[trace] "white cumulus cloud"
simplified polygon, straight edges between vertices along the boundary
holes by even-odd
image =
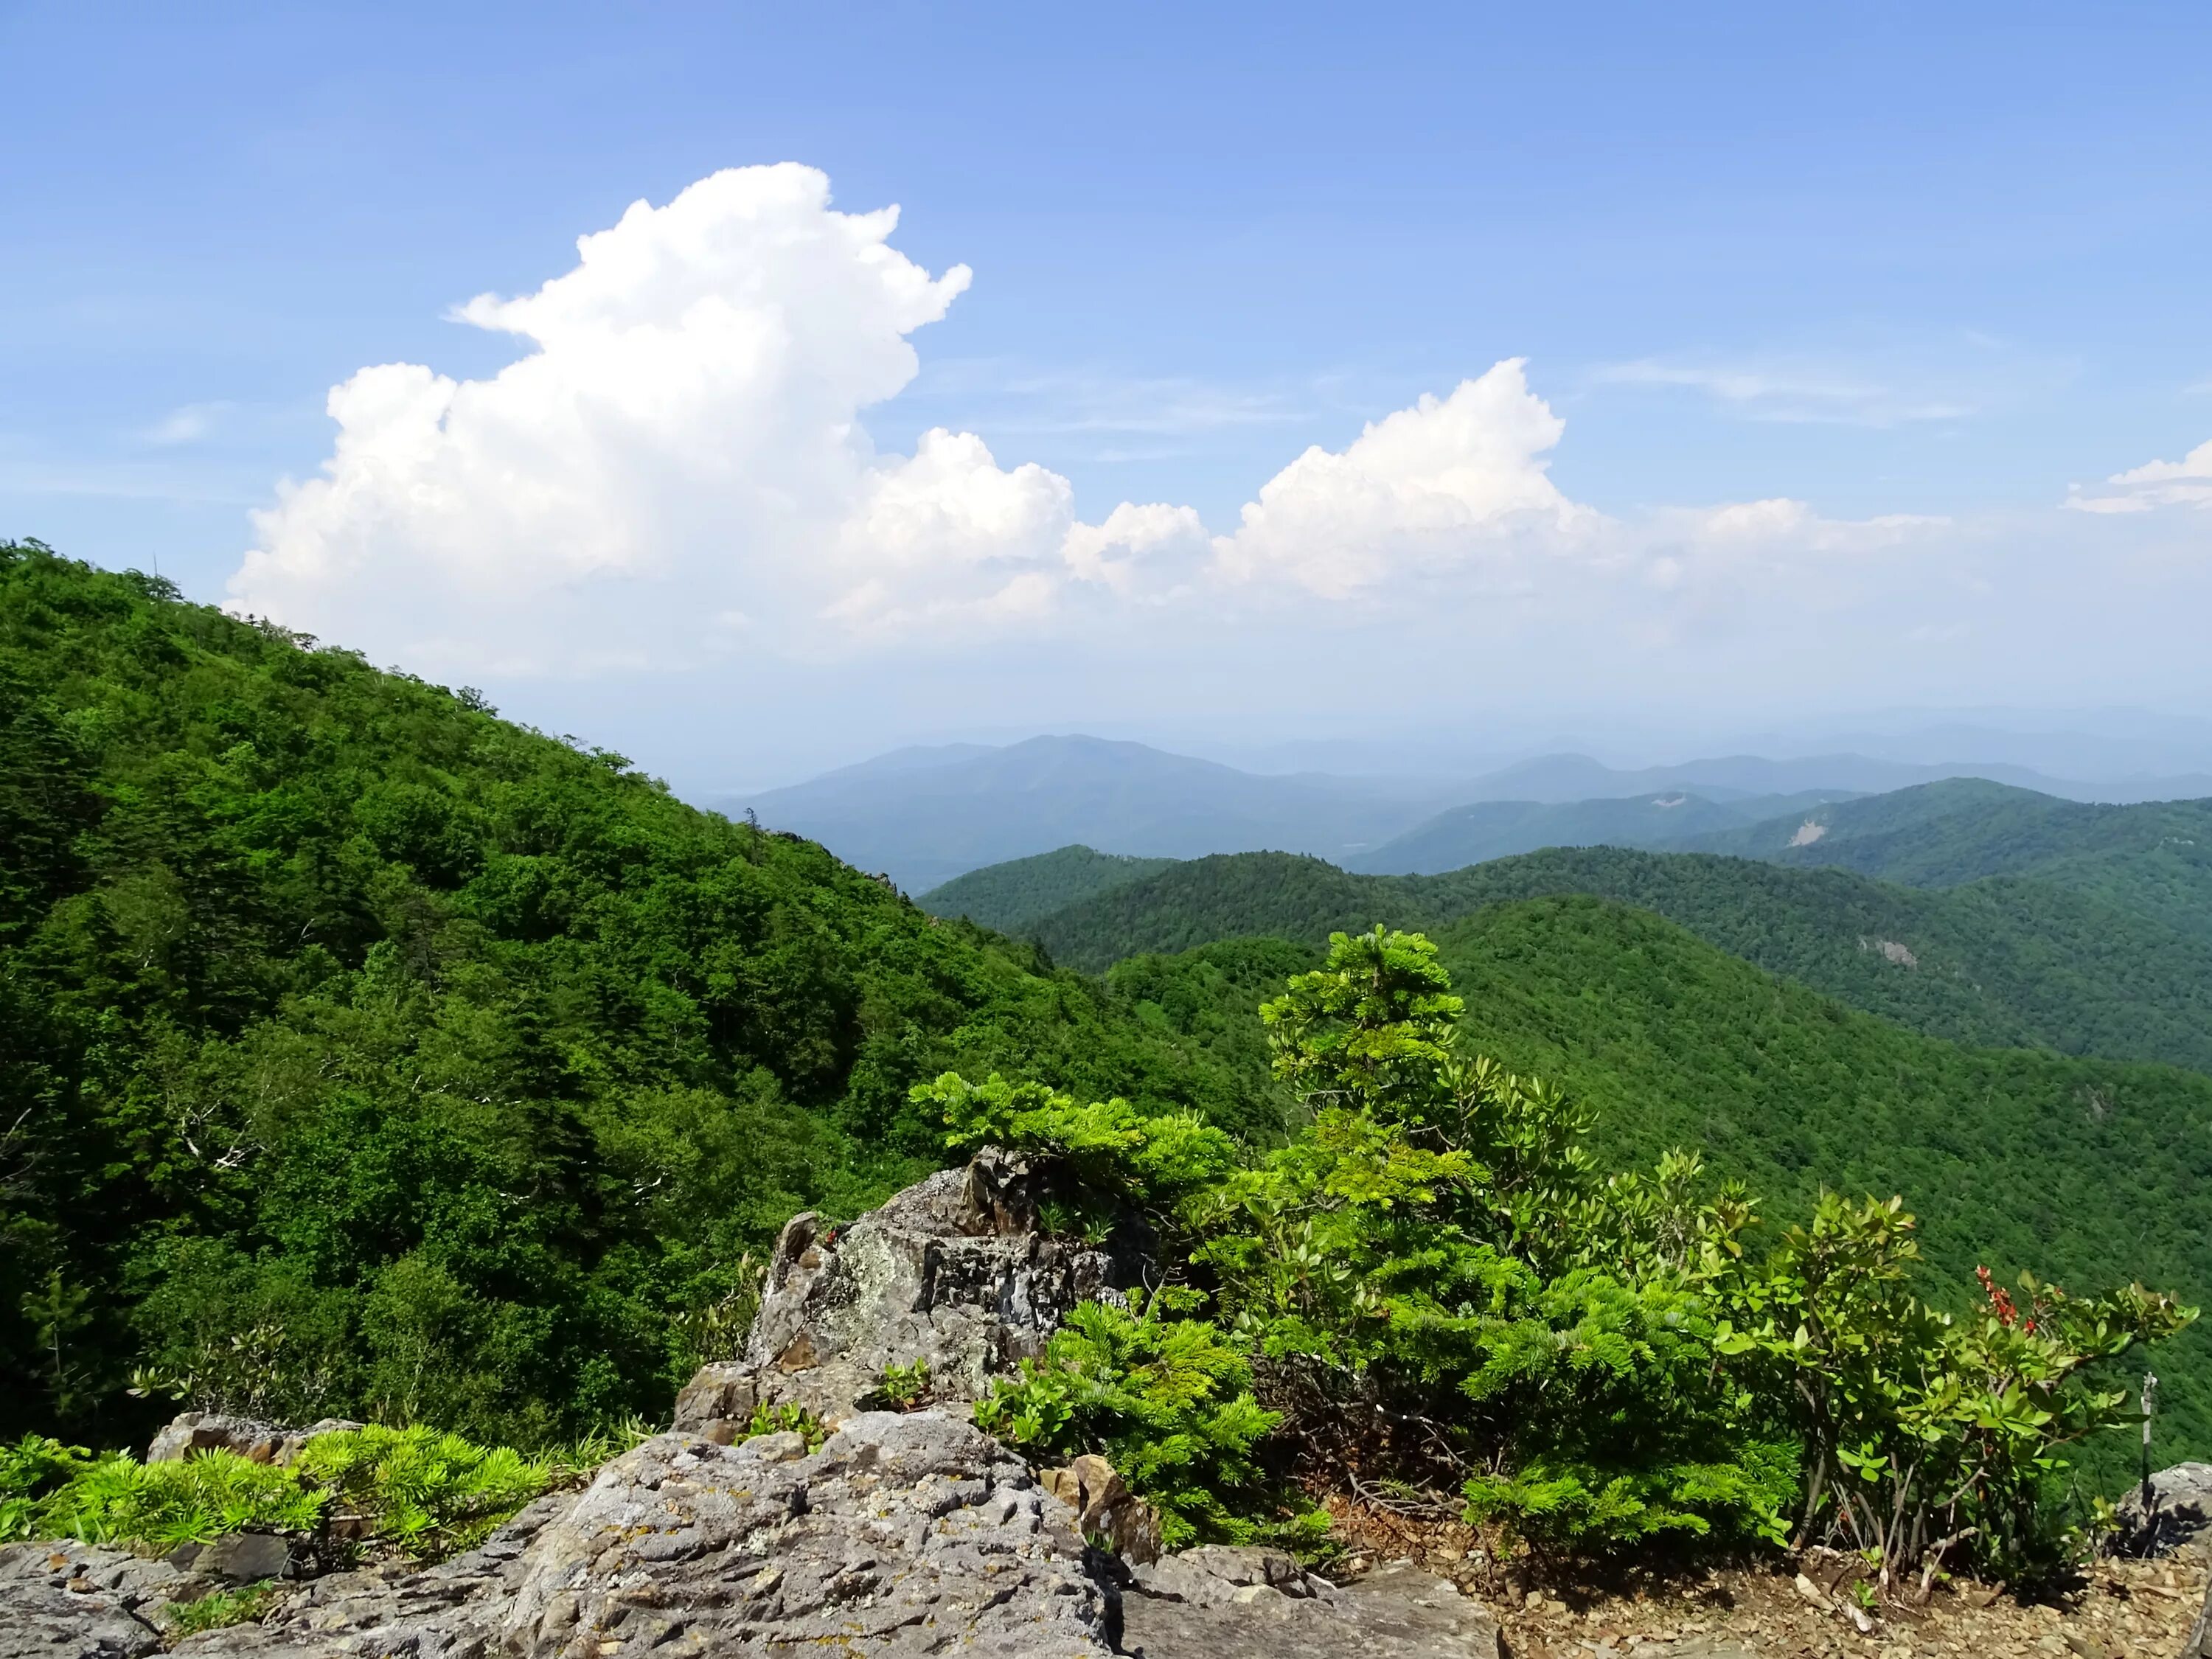
[[[457,380],[413,363],[365,368],[329,395],[337,443],[319,477],[282,487],[230,588],[235,606],[432,665],[450,661],[512,672],[683,662],[726,631],[773,619],[785,648],[907,616],[1031,610],[1063,565],[1060,544],[1073,520],[1067,481],[1032,465],[1002,471],[978,437],[933,430],[911,458],[877,456],[859,416],[906,386],[919,368],[908,335],[941,317],[970,278],[963,265],[934,276],[889,246],[897,212],[840,213],[819,171],[787,165],[722,171],[659,207],[635,204],[611,228],[579,239],[576,267],[518,299],[483,295],[459,308],[458,319],[528,341],[528,353],[488,380]]]
[[[1559,441],[1565,424],[1527,386],[1524,361],[1513,358],[1461,385],[1444,398],[1426,393],[1413,405],[1371,423],[1341,453],[1312,447],[1268,482],[1242,511],[1240,526],[1214,543],[1223,572],[1232,580],[1285,580],[1328,599],[1343,599],[1412,573],[1480,572],[1486,562],[1499,566],[1522,549],[1529,532],[1557,538],[1597,529],[1601,516],[1567,500],[1547,475],[1545,456]]]
[[[1837,521],[1790,498],[1608,514],[1566,495],[1548,471],[1565,427],[1516,358],[1368,423],[1336,449],[1313,445],[1266,481],[1219,534],[1189,505],[1125,501],[1086,522],[1068,478],[945,426],[923,432],[909,454],[878,452],[865,418],[916,377],[915,331],[942,318],[970,281],[964,265],[933,275],[891,246],[897,211],[840,212],[821,172],[790,164],[722,171],[578,241],[575,265],[525,295],[470,300],[455,319],[520,341],[522,353],[498,373],[470,380],[407,362],[365,367],[329,393],[334,447],[316,477],[282,485],[230,586],[234,605],[428,673],[496,677],[858,657],[898,664],[908,644],[1017,632],[1097,653],[1295,634],[1297,620],[1393,614],[1437,623],[1508,600],[1522,620],[1651,641],[1735,629],[1778,641],[1802,612],[1900,596],[1915,611],[1929,582],[1917,559],[1942,521],[1893,517]],[[2129,489],[2194,489],[2212,472],[2211,445],[2185,462],[2121,476]]]
[[[2193,448],[2179,461],[2157,460],[2109,477],[2110,493],[2087,495],[2075,487],[2063,504],[2069,509],[2105,514],[2142,513],[2164,506],[2188,506],[2212,509],[2212,440]]]

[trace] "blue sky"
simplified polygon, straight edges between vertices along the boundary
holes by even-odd
[[[1323,8],[161,7],[0,5],[11,109],[0,161],[0,529],[111,564],[140,564],[450,681],[472,677],[544,724],[592,719],[673,776],[737,779],[919,737],[1049,721],[1194,736],[1297,727],[1252,685],[1331,652],[1390,649],[1448,666],[1457,642],[1508,628],[1540,668],[1566,638],[1621,643],[1574,689],[1468,695],[1469,718],[1588,721],[1626,702],[1710,722],[1734,704],[1771,712],[1778,671],[1810,653],[1830,671],[1781,700],[1838,714],[1852,702],[2202,704],[2212,688],[2176,618],[2212,592],[2212,522],[2185,457],[2212,437],[2210,14],[2199,6]],[[926,273],[974,272],[935,320],[896,325],[916,362],[887,401],[854,393],[873,457],[908,457],[933,427],[988,444],[993,490],[1029,463],[1066,487],[1013,541],[892,556],[858,611],[826,586],[786,592],[776,573],[813,546],[688,508],[652,533],[712,549],[623,586],[625,624],[653,639],[709,611],[755,630],[732,654],[617,652],[589,669],[548,601],[495,607],[517,637],[474,664],[453,643],[497,582],[540,580],[513,559],[453,582],[420,528],[248,521],[333,453],[325,396],[369,365],[407,362],[482,382],[545,343],[452,319],[475,295],[525,295],[576,265],[576,241],[723,169],[786,161],[820,170],[842,214],[902,210],[884,245]],[[1364,428],[1516,358],[1524,377],[1453,429],[1468,444],[1540,404],[1563,432],[1530,438],[1445,548],[1433,523],[1344,517],[1341,489],[1241,549],[1204,550],[1309,446],[1345,456]],[[1129,501],[1185,508],[1139,581],[1066,578],[1060,537]],[[249,547],[354,536],[350,575],[236,584]],[[1759,567],[1692,558],[1727,505],[1779,501],[1802,510],[1759,519]],[[695,710],[774,684],[791,703],[772,732],[732,732]],[[620,464],[700,490],[700,457],[636,456]],[[410,592],[463,617],[438,641],[405,626]],[[1401,489],[1399,462],[1346,463],[1363,488]],[[1868,687],[1843,672],[1887,639],[1899,652]],[[837,536],[884,524],[837,500]],[[2128,512],[2063,512],[2069,487]],[[866,638],[816,623],[866,613]],[[862,549],[839,580],[875,582]]]

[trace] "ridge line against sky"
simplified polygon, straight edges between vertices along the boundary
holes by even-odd
[[[218,8],[196,27],[137,7],[121,30],[53,5],[0,8],[0,52],[20,66],[42,167],[7,169],[0,196],[32,234],[0,282],[0,531],[130,563],[438,679],[485,683],[526,719],[592,727],[672,775],[758,775],[933,733],[1033,721],[1275,736],[1384,720],[1586,727],[1627,708],[1657,723],[1886,706],[2212,702],[2212,672],[2190,617],[2212,614],[2212,328],[2186,275],[2212,262],[2190,167],[2212,128],[2179,65],[2212,45],[2212,24],[2182,6],[1855,15],[1778,21],[1745,7],[1667,29],[1622,6],[1554,21],[1402,15],[1348,41],[1319,11],[1207,13],[1132,12],[1109,31],[875,8],[876,37],[764,12],[677,6],[623,30],[557,5],[516,39],[496,6],[453,17],[401,5],[363,33],[258,7]],[[1355,711],[1319,696],[1334,663],[1387,665]],[[224,95],[280,59],[303,70],[256,103]],[[718,98],[699,53],[741,68]]]

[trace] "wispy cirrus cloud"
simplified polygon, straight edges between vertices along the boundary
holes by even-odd
[[[1701,393],[1751,419],[1793,423],[1824,423],[1879,427],[1960,419],[1976,413],[1978,405],[1966,399],[1927,393],[1882,380],[1826,371],[1810,366],[1739,364],[1645,358],[1601,366],[1591,377],[1601,384],[1689,390]]]
[[[957,398],[966,409],[988,408],[994,429],[1030,435],[1090,434],[1162,438],[1193,437],[1234,429],[1296,422],[1311,413],[1311,401],[1286,388],[1230,386],[1180,376],[1128,376],[1103,372],[1036,372],[993,360],[969,359],[927,367],[906,396],[914,404]]]
[[[142,442],[159,447],[175,447],[196,443],[210,436],[222,420],[234,411],[236,406],[227,399],[184,404],[137,434]]]

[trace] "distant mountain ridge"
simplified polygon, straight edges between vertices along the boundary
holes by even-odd
[[[1849,798],[1847,792],[1815,791],[1796,795],[1764,795],[1717,800],[1679,789],[1644,796],[1599,798],[1556,805],[1522,800],[1477,802],[1451,808],[1374,850],[1344,860],[1344,867],[1355,872],[1385,874],[1437,874],[1490,860],[1552,847],[1610,846],[1655,849],[1686,845],[1709,836],[1812,810]]]
[[[1690,844],[1697,849],[1753,857],[1799,867],[1842,867],[1913,887],[1954,888],[1996,877],[2025,878],[2082,894],[2212,942],[2212,799],[2116,805],[2066,801],[1979,780],[1959,779],[1786,814],[1745,829],[1719,831]]]
[[[1587,826],[1534,813],[1473,815],[1478,852],[1456,854],[1436,837],[1396,855],[1382,849],[1448,812],[1507,801],[1540,808],[1686,793],[1718,808],[1759,797],[1848,796],[1968,775],[2068,796],[2094,792],[2014,766],[1911,765],[1848,755],[1779,761],[1739,755],[1623,772],[1578,754],[1541,757],[1474,778],[1342,777],[1320,773],[1263,775],[1131,743],[1077,735],[1042,737],[1002,747],[963,744],[896,750],[787,787],[740,796],[702,796],[699,805],[807,836],[858,867],[883,872],[912,891],[931,889],[969,871],[1078,844],[1120,855],[1187,859],[1221,852],[1279,850],[1306,853],[1370,870],[1433,868],[1551,845],[1627,839],[1645,845],[1674,844],[1673,823],[1655,805],[1649,837],[1633,833],[1620,813],[1591,808]],[[1714,833],[1729,826],[1710,818],[1698,828]]]
[[[1496,902],[1583,893],[1657,912],[1735,956],[1901,1024],[1957,1042],[2177,1063],[2212,1073],[2212,801],[2102,807],[2069,803],[1984,781],[1962,780],[1803,810],[1710,838],[1738,856],[1590,848],[1505,858],[1429,876],[1355,873],[1307,855],[1246,854],[1171,863],[1148,875],[1131,866],[1094,866],[1059,908],[1046,909],[1054,857],[1027,860],[1021,914],[969,908],[975,919],[1034,937],[1059,961],[1097,970],[1137,953],[1182,951],[1232,937],[1273,936],[1316,945],[1332,931],[1386,923],[1433,930]],[[966,878],[969,892],[988,896],[998,877],[988,870]]]

